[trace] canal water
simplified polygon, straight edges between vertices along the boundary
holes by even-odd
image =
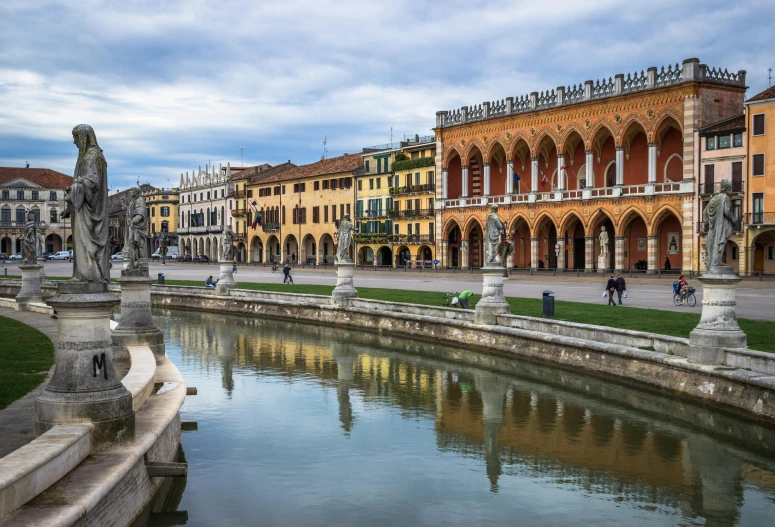
[[[504,359],[422,341],[282,321],[161,309],[155,313],[165,336],[168,355],[199,394],[186,400],[180,415],[184,425],[181,454],[189,464],[189,478],[170,481],[136,525],[261,526],[446,526],[664,525],[775,526],[775,434],[773,429],[684,399],[546,365]]]

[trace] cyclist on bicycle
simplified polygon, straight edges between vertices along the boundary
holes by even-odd
[[[679,287],[680,301],[680,305],[683,305],[688,289],[688,283],[686,280],[684,275],[680,275],[678,282]]]

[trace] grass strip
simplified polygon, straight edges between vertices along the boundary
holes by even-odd
[[[36,329],[16,320],[0,316],[0,409],[4,408],[17,399],[27,394],[45,380],[47,373],[54,361],[54,350],[52,342],[42,333]]]

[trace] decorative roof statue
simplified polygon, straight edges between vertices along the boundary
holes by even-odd
[[[145,263],[147,263],[147,240],[148,218],[147,207],[140,187],[135,186],[128,190],[129,200],[125,210],[125,248],[129,260],[128,269],[138,269]]]
[[[354,228],[353,224],[351,223],[349,214],[345,214],[340,222],[338,230],[338,235],[337,260],[339,263],[350,262],[349,254],[349,250],[352,240],[352,232]]]
[[[35,220],[35,215],[33,209],[27,209],[25,216],[25,230],[22,239],[22,259],[24,264],[37,264],[37,253],[38,241],[37,228]]]
[[[732,212],[730,196],[731,186],[730,181],[723,179],[720,185],[720,191],[713,196],[703,212],[703,224],[707,230],[705,245],[705,259],[707,271],[712,273],[714,269],[723,265],[722,260],[727,241],[733,232],[733,227],[737,219]]]
[[[234,237],[233,232],[230,225],[227,225],[221,237],[221,261],[229,261],[233,259],[235,254],[234,246]]]
[[[79,150],[72,186],[65,191],[66,206],[61,217],[72,217],[73,243],[73,281],[107,285],[109,281],[108,256],[108,221],[107,206],[108,202],[107,163],[97,142],[95,133],[91,126],[82,124],[75,127],[72,132],[75,144]]]
[[[503,223],[497,213],[498,209],[497,205],[493,205],[487,219],[485,229],[485,267],[499,266],[500,262],[499,244],[500,244],[502,235],[505,233],[505,228]]]

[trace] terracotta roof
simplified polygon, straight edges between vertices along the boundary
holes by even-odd
[[[73,181],[72,177],[67,175],[50,169],[40,168],[28,168],[0,167],[0,185],[5,185],[17,179],[24,179],[45,188],[66,188],[71,186]]]
[[[249,177],[257,172],[262,172],[271,169],[272,165],[267,164],[269,163],[265,163],[260,165],[245,168],[241,168],[237,170],[232,169],[232,173],[231,180],[244,179],[246,176]]]
[[[346,154],[339,157],[322,160],[311,164],[299,166],[283,172],[275,176],[267,178],[259,183],[269,183],[299,179],[331,174],[335,174],[355,171],[363,166],[363,159],[360,154]]]
[[[764,100],[771,99],[775,99],[775,86],[773,86],[755,95],[745,102],[751,102]]]
[[[701,129],[700,131],[700,135],[712,135],[722,133],[743,132],[746,128],[745,115],[744,114],[718,122]]]
[[[278,175],[289,170],[298,167],[289,161],[288,162],[277,165],[267,170],[261,171],[257,173],[246,174],[250,181],[247,184],[255,184],[263,181],[267,179]]]

